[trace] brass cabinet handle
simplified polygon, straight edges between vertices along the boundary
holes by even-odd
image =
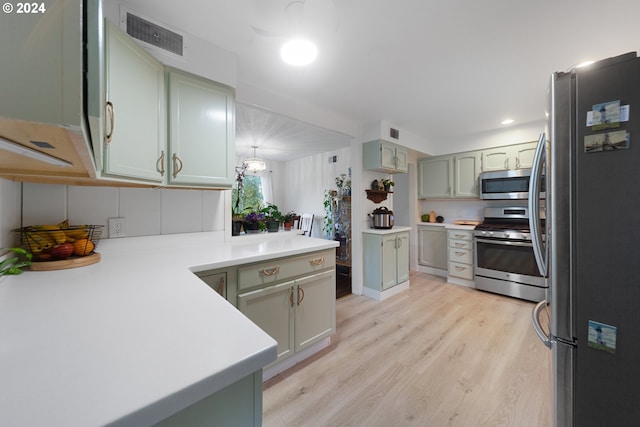
[[[298,290],[298,298],[297,305],[301,305],[300,304],[303,300],[305,295],[304,290],[299,285]]]
[[[293,287],[291,288],[290,289],[290,304],[292,308],[294,306],[294,302],[293,297],[294,291]]]
[[[459,238],[463,238],[466,236],[462,234],[455,234],[454,237]]]
[[[160,173],[163,178],[165,171],[164,163],[165,155],[165,153],[163,149],[161,152],[161,155],[157,162],[156,167],[157,169]]]
[[[462,271],[467,269],[465,267],[455,266],[455,269],[458,271]]]
[[[516,167],[514,168],[519,169],[520,169],[521,166],[519,157],[516,157]]]
[[[313,266],[318,266],[324,263],[325,261],[324,257],[320,257],[322,258],[318,258],[310,260],[309,259],[310,264],[315,265]]]
[[[458,256],[463,256],[467,254],[465,252],[461,252],[457,251],[454,253]]]
[[[279,266],[276,266],[270,269],[263,269],[259,272],[265,276],[272,276],[278,273],[279,271]]]
[[[111,142],[113,134],[115,121],[114,112],[114,107],[112,102],[107,101],[105,107],[105,115],[108,120],[108,126],[104,126],[108,128],[108,130],[105,136],[106,143]]]
[[[180,171],[181,171],[183,167],[183,163],[176,153],[174,153],[173,156],[174,170],[173,174],[173,178],[175,178]]]
[[[506,158],[504,164],[505,171],[506,170],[510,169],[509,168],[509,158]]]
[[[466,244],[457,242],[456,242],[453,244],[457,247],[462,247],[466,246]]]

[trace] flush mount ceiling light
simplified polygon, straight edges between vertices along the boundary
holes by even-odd
[[[252,146],[254,154],[253,158],[246,159],[243,163],[247,168],[248,169],[254,172],[258,171],[262,171],[266,169],[266,165],[265,161],[256,157],[256,150],[257,146]]]
[[[502,125],[508,125],[514,123],[514,120],[512,119],[506,119],[501,122]]]
[[[280,54],[282,59],[288,64],[295,66],[304,66],[310,64],[316,59],[318,52],[317,47],[311,41],[304,39],[295,39],[288,41],[281,47]]]

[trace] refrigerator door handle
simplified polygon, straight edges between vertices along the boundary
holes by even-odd
[[[547,257],[544,256],[545,248],[543,248],[542,235],[540,224],[540,186],[545,158],[546,144],[546,134],[541,132],[534,157],[529,185],[529,196],[528,200],[529,222],[535,259],[542,276],[547,278]]]
[[[549,348],[552,348],[553,342],[550,335],[544,331],[540,321],[540,314],[544,308],[545,310],[547,304],[546,300],[543,300],[534,307],[532,311],[532,324],[535,331],[538,336],[544,345]]]

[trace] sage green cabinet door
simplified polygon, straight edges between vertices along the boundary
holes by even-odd
[[[450,198],[452,194],[453,168],[453,156],[436,156],[438,157],[420,159],[418,162],[418,198]]]
[[[398,284],[397,279],[397,267],[396,244],[396,234],[391,234],[389,235],[383,235],[381,240],[382,244],[381,259],[381,276],[382,280],[381,285],[382,290],[385,290]]]
[[[454,197],[461,198],[478,196],[478,176],[480,172],[480,152],[468,152],[466,153],[456,154],[454,157]]]
[[[516,160],[516,169],[529,168],[533,167],[533,162],[537,145],[537,143],[533,142],[532,143],[518,144],[513,147],[514,153]]]
[[[335,270],[332,270],[296,280],[295,334],[295,351],[300,351],[321,340],[335,333],[336,326],[335,305],[335,291],[336,287]]]
[[[397,248],[396,252],[397,262],[397,267],[396,271],[397,281],[399,283],[409,280],[409,233],[407,232],[397,233]]]
[[[399,173],[404,173],[408,171],[408,150],[401,146],[396,146],[395,158],[396,166],[396,171]]]
[[[396,170],[395,153],[395,144],[387,143],[383,141],[380,141],[381,159],[381,167],[386,168],[392,170]]]
[[[277,341],[277,362],[293,354],[294,350],[294,313],[293,306],[296,302],[295,297],[295,284],[293,280],[279,284],[238,295],[238,309],[264,331]]]
[[[230,188],[234,179],[235,143],[235,102],[233,89],[187,73],[172,69],[168,73],[169,97],[169,123],[170,169],[169,184],[194,185]]]
[[[164,71],[163,65],[139,46],[126,34],[110,22],[105,21],[105,68],[107,112],[106,117],[103,166],[102,175],[154,182],[162,182],[164,167],[163,163],[166,144],[166,118]]]
[[[482,151],[482,172],[505,170],[514,170],[532,167],[536,146],[534,141],[529,143],[517,144],[489,149]]]
[[[408,169],[408,152],[406,148],[393,143],[381,140],[377,140],[367,142],[363,144],[363,168],[366,170],[372,170],[387,173],[405,173]]]
[[[510,161],[510,149],[507,147],[497,147],[497,148],[485,150],[482,151],[482,172],[506,170],[510,169],[509,165]]]
[[[418,226],[419,252],[419,264],[425,266],[440,269],[447,269],[447,236],[445,228],[440,226]]]

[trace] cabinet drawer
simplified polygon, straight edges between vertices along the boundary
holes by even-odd
[[[462,263],[471,265],[473,262],[472,250],[467,249],[449,248],[449,261],[452,262]]]
[[[326,251],[316,252],[294,257],[276,259],[256,264],[240,267],[238,271],[238,289],[242,290],[258,286],[265,285],[331,268],[335,268],[335,250],[331,249]]]
[[[472,241],[473,239],[473,231],[471,230],[448,230],[448,239],[465,240]]]
[[[449,275],[468,280],[473,280],[473,267],[472,265],[455,262],[449,262]]]
[[[471,240],[467,240],[449,239],[448,243],[450,248],[464,249],[468,249],[471,250],[473,246],[473,242]]]

